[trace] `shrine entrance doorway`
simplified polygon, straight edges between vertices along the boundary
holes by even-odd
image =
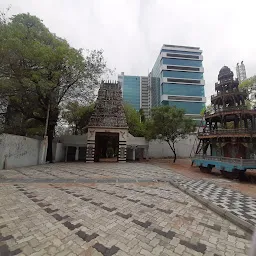
[[[118,160],[119,146],[119,133],[105,132],[96,132],[95,137],[95,146],[94,161],[97,162],[117,162]]]

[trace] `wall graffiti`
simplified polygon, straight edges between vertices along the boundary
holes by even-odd
[[[38,164],[40,152],[41,142],[40,140],[15,135],[7,134],[2,134],[1,136],[0,134],[1,139],[0,140],[0,169],[5,168],[21,167],[22,166],[34,165]]]

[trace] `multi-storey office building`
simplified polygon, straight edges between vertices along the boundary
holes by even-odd
[[[206,100],[204,90],[204,86],[205,82],[203,76],[204,71],[202,61],[203,61],[202,50],[197,47],[192,47],[172,45],[168,45],[164,44],[161,49],[153,68],[148,77],[136,76],[126,76],[123,72],[117,77],[122,86],[123,97],[124,101],[132,105],[137,110],[142,108],[147,116],[150,114],[150,108],[161,105],[166,105],[175,106],[179,108],[185,109],[187,115],[197,120],[201,120],[200,111],[204,108]]]
[[[146,117],[149,113],[149,98],[148,81],[148,77],[146,76],[134,76],[124,75],[124,72],[122,72],[121,75],[118,75],[118,80],[121,84],[122,91],[123,95],[123,100],[124,102],[129,104],[135,108],[138,112],[142,108]]]
[[[167,45],[163,45],[152,70],[149,75],[151,95],[151,101],[152,107],[160,105],[167,105],[174,106],[185,109],[187,115],[188,115],[195,119],[200,119],[200,112],[205,105],[206,101],[204,91],[204,86],[205,82],[203,76],[204,71],[202,62],[203,60],[202,51],[197,47],[192,47],[172,45]]]

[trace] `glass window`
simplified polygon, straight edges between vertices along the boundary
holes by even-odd
[[[176,58],[174,57],[179,58],[195,59],[199,59],[199,56],[192,55],[178,54],[174,54],[168,53],[166,54],[169,58],[170,57]]]
[[[200,68],[194,67],[189,67],[177,66],[173,66],[167,65],[167,69],[178,70],[194,71],[200,71]]]
[[[188,79],[203,79],[203,73],[199,72],[190,72],[182,71],[184,72],[180,71],[164,71],[166,70],[162,71],[163,73],[163,77],[181,78]]]
[[[162,105],[176,106],[178,108],[184,109],[187,114],[200,114],[201,110],[204,108],[205,104],[205,103],[198,102],[194,102],[176,101],[166,101],[162,103],[164,104]]]
[[[123,89],[123,100],[137,110],[141,109],[140,108],[140,77],[132,76],[124,76]]]
[[[189,83],[196,84],[200,84],[201,81],[199,80],[193,80],[185,79],[187,80],[183,79],[171,78],[167,78],[167,82],[176,83]]]
[[[203,67],[202,66],[202,61],[200,60],[190,60],[178,59],[166,58],[162,58],[162,64],[169,65],[187,66]]]
[[[204,97],[204,86],[193,85],[183,84],[175,84],[169,83],[171,84],[165,83],[163,83],[162,86],[162,94],[172,95],[176,95],[193,96],[199,96]]]

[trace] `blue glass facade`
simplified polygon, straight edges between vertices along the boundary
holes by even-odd
[[[164,71],[162,72],[163,76],[164,77],[168,77],[179,78],[196,79],[203,79],[203,73],[198,72],[194,72],[178,71]]]
[[[185,71],[180,71],[176,68],[171,66],[202,68],[203,67],[201,54],[202,54],[199,48],[194,48],[179,46],[173,46],[163,45],[163,46],[157,59],[150,75],[152,97],[152,107],[157,106],[162,104],[165,105],[175,106],[179,108],[185,109],[187,114],[199,115],[203,107],[205,106],[204,99],[205,94],[204,90],[203,69],[197,70],[196,69]],[[180,96],[178,101],[168,96]],[[198,80],[195,84],[191,84],[191,79]],[[197,99],[190,98],[186,99],[186,96],[195,96]],[[177,80],[174,79],[180,79],[178,84]],[[168,64],[170,67],[166,68]]]
[[[184,109],[187,114],[199,114],[202,109],[204,108],[205,104],[200,102],[195,102],[177,101],[163,101],[162,103],[163,105],[176,106],[178,108]]]
[[[162,60],[162,64],[171,65],[183,66],[187,66],[202,67],[202,61],[198,60],[189,60],[179,59],[163,58]]]
[[[205,93],[204,92],[204,86],[200,86],[187,84],[177,84],[171,83],[173,84],[163,83],[162,86],[162,94],[175,95],[194,96],[199,96],[204,97]]]
[[[140,109],[140,77],[138,76],[124,76],[123,79],[122,89],[123,93],[123,100],[124,102],[129,104],[135,108],[138,112]]]
[[[161,63],[161,55],[159,55],[152,70],[150,74],[150,79],[149,77],[150,82],[151,92],[151,103],[152,107],[155,107],[159,105],[160,103],[161,93],[160,88],[161,82],[160,84],[161,70],[160,71]]]

